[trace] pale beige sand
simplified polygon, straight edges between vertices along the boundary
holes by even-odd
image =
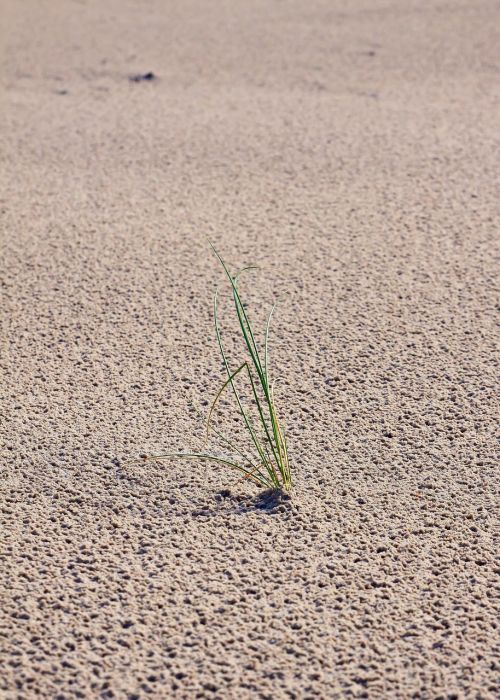
[[[495,365],[495,236],[498,229],[499,4],[485,1],[319,0],[272,1],[136,0],[2,0],[3,51],[1,120],[3,275],[3,402],[2,527],[1,698],[219,698],[223,699],[412,698],[491,698],[495,697],[493,567]],[[278,295],[283,299],[272,337],[273,362],[292,447],[296,489],[291,506],[267,504],[221,469],[178,461],[164,466],[123,464],[138,453],[182,445],[201,430],[191,400],[203,407],[222,376],[211,324],[211,295],[221,272],[207,249],[207,234],[234,265],[256,262],[262,269],[245,291],[254,305]],[[131,83],[128,75],[154,70],[156,82]]]

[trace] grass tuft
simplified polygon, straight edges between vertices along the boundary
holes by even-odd
[[[159,460],[175,458],[187,458],[218,463],[242,474],[242,480],[249,480],[260,487],[277,491],[290,491],[292,481],[285,432],[279,420],[274,397],[273,384],[270,379],[268,345],[270,325],[276,304],[270,309],[263,337],[263,348],[259,347],[244,304],[239,293],[238,284],[241,274],[255,267],[244,267],[233,276],[225,262],[212,244],[210,244],[223,269],[230,284],[233,302],[245,351],[245,360],[235,367],[230,365],[222,339],[218,310],[218,291],[214,295],[213,311],[215,331],[223,363],[227,377],[216,394],[209,409],[206,424],[206,441],[214,434],[231,453],[226,457],[207,452],[171,452],[160,455],[143,456],[142,460]],[[213,425],[214,410],[225,391],[231,391],[235,400],[237,411],[249,440],[250,452],[227,437]],[[242,398],[246,387],[247,399]]]

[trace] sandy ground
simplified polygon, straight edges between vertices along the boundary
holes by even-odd
[[[294,699],[341,698],[491,698],[495,696],[493,565],[495,373],[495,236],[500,208],[498,166],[500,6],[489,1],[317,0],[146,0],[2,0],[1,160],[3,370],[0,693],[1,699],[146,698]],[[211,320],[211,295],[222,274],[208,248],[207,235],[234,266],[255,261],[261,268],[244,287],[251,308],[259,319],[273,297],[282,298],[272,337],[273,372],[289,434],[296,487],[291,503],[273,504],[217,466],[192,463],[127,464],[141,453],[191,445],[202,432],[196,409],[204,411],[222,376]],[[129,75],[152,71],[157,80],[131,83]]]

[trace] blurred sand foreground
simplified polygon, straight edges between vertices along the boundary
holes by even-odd
[[[3,700],[97,698],[329,699],[334,698],[491,698],[495,697],[492,523],[495,487],[493,440],[495,399],[494,254],[500,204],[498,169],[500,6],[486,0],[251,0],[2,0],[1,189],[3,338],[1,516],[0,696]],[[202,432],[196,412],[214,394],[222,376],[211,320],[211,296],[222,274],[207,246],[208,235],[234,267],[254,261],[261,269],[244,283],[249,307],[258,319],[275,296],[282,299],[271,337],[272,367],[291,446],[296,487],[292,503],[273,504],[221,468],[188,462],[127,464],[141,453],[190,446]],[[155,79],[130,81],[151,71]]]

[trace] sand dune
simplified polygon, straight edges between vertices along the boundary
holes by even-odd
[[[495,698],[493,525],[495,498],[494,427],[498,409],[495,319],[495,249],[498,238],[499,6],[493,2],[422,0],[272,0],[204,2],[200,0],[4,0],[2,4],[1,178],[3,373],[2,394],[0,696],[8,700],[98,698],[328,699],[333,698]],[[273,502],[220,467],[193,462],[129,463],[140,454],[197,445],[203,434],[199,416],[223,378],[212,326],[211,294],[224,279],[206,241],[212,240],[234,268],[252,262],[261,269],[243,283],[250,310],[259,324],[272,298],[281,298],[271,338],[271,360],[290,443],[295,486],[291,501]]]

